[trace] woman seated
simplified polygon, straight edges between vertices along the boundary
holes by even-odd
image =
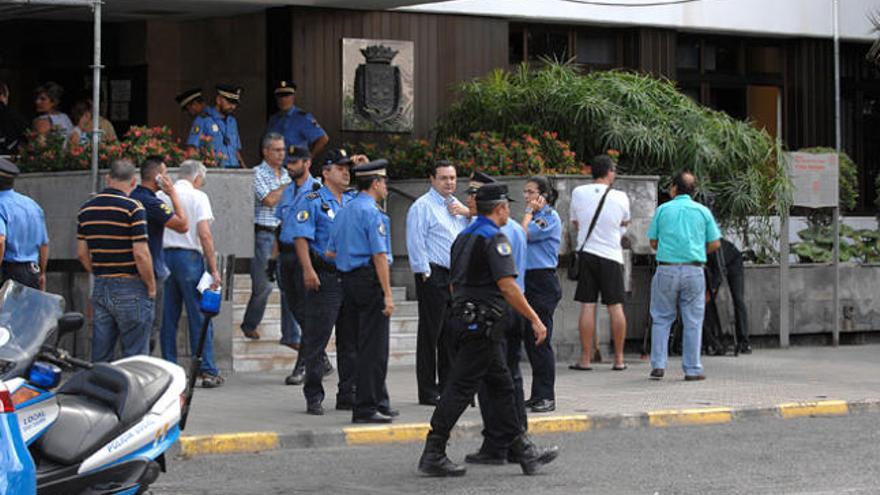
[[[39,86],[34,90],[35,100],[35,107],[37,114],[32,123],[33,129],[37,132],[39,136],[46,136],[53,130],[60,132],[67,138],[73,129],[73,125],[69,117],[58,110],[64,90],[61,86],[53,82],[48,82]]]

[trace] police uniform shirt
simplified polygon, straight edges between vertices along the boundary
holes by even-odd
[[[37,263],[39,259],[39,247],[48,243],[48,237],[43,210],[34,200],[13,190],[0,191],[0,235],[5,236],[5,250],[3,258],[4,262],[24,263],[29,262]]]
[[[326,133],[317,122],[313,115],[294,106],[286,112],[278,112],[271,116],[267,125],[266,133],[273,132],[280,134],[284,137],[286,148],[289,150],[291,146],[298,147],[310,148],[313,143],[322,137],[327,135]]]
[[[507,237],[512,249],[512,254],[517,272],[516,282],[521,292],[525,292],[525,275],[527,263],[527,254],[528,248],[526,235],[525,231],[519,223],[510,219],[505,225],[500,227],[500,231]]]
[[[194,147],[199,148],[204,137],[210,139],[210,146],[217,155],[218,163],[222,166],[228,168],[235,168],[240,166],[236,152],[241,149],[241,144],[238,130],[237,121],[233,115],[223,116],[215,107],[207,107],[205,111],[194,119],[189,137],[186,144]]]
[[[170,206],[163,201],[151,190],[139,185],[132,192],[128,197],[140,201],[146,211],[148,238],[148,245],[153,264],[154,272],[157,278],[167,277],[170,273],[164,261],[163,241],[164,237],[165,225],[174,215]]]
[[[281,198],[275,208],[275,217],[282,222],[282,232],[284,227],[284,221],[288,208],[292,207],[301,197],[307,193],[312,192],[315,184],[321,183],[309,174],[302,186],[297,186],[294,180],[290,184],[283,192]],[[293,237],[289,237],[292,243]]]
[[[504,303],[503,297],[497,285],[497,281],[505,277],[517,277],[517,271],[511,243],[498,226],[486,217],[478,216],[457,238],[452,247],[451,254],[451,263],[450,282],[453,287],[453,301],[457,303],[474,300],[490,304],[496,307],[502,307]]]
[[[541,269],[556,268],[558,264],[558,253],[561,241],[561,220],[555,209],[548,205],[534,213],[531,221],[528,225],[528,244],[526,269]]]
[[[293,239],[304,238],[308,240],[310,249],[328,263],[335,263],[332,259],[328,258],[325,254],[328,249],[330,236],[332,232],[332,228],[338,212],[352,201],[357,196],[352,192],[345,192],[342,196],[342,205],[338,202],[336,196],[325,186],[317,191],[303,195],[288,212],[295,217],[283,223],[291,225],[290,229]]]
[[[379,207],[371,196],[364,192],[360,192],[347,206],[339,211],[334,222],[330,242],[329,251],[336,253],[336,263],[337,269],[343,272],[349,272],[368,265],[372,262],[372,256],[383,252],[387,255],[389,266],[394,260],[391,252],[390,221],[388,217]]]

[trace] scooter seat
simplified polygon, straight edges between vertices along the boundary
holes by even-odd
[[[121,364],[98,363],[91,369],[76,374],[58,390],[58,400],[60,407],[58,419],[40,439],[39,446],[43,456],[54,462],[67,465],[80,462],[114,437],[141,420],[167,388],[171,381],[171,375],[161,368],[142,362],[129,362]]]

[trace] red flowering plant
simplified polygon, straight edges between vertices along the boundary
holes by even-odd
[[[54,130],[42,137],[34,131],[29,131],[26,136],[26,142],[22,147],[17,163],[22,173],[33,172],[64,170],[68,169],[65,147],[65,137],[63,133]]]
[[[170,129],[166,126],[147,127],[143,126],[132,126],[124,136],[121,145],[121,155],[137,164],[141,163],[150,156],[158,156],[163,158],[167,165],[179,164],[185,157],[178,140],[174,138]]]
[[[209,135],[200,135],[197,157],[205,166],[210,168],[219,166],[226,157],[225,154],[214,149],[212,142],[213,138]]]

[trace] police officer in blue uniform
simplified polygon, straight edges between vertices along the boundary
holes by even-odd
[[[452,429],[482,383],[486,383],[489,400],[493,403],[494,414],[485,419],[493,423],[485,426],[499,432],[503,446],[520,465],[525,474],[535,474],[541,465],[556,459],[556,449],[549,452],[537,447],[529,441],[517,417],[513,382],[506,361],[504,320],[508,305],[530,322],[537,341],[543,341],[547,329],[529,305],[516,283],[517,271],[510,242],[500,229],[508,220],[510,212],[506,185],[489,182],[478,189],[475,195],[478,216],[457,238],[452,247],[450,277],[453,290],[450,329],[458,338],[459,349],[456,353],[448,384],[431,419],[431,427],[418,467],[420,472],[429,476],[462,476],[466,469],[454,463],[446,456],[446,444]]]
[[[20,172],[17,166],[4,158],[0,158],[0,260],[2,260],[2,283],[12,279],[22,284],[36,289],[45,290],[45,272],[48,260],[48,237],[43,209],[33,200],[13,190],[14,181]]]
[[[311,114],[295,106],[296,84],[283,80],[278,82],[274,91],[278,112],[271,116],[267,125],[267,132],[276,132],[284,136],[286,145],[289,151],[295,148],[304,148],[309,150],[312,156],[320,156],[329,139],[326,133]]]
[[[387,198],[386,172],[387,160],[381,159],[353,167],[358,195],[336,215],[329,250],[336,255],[336,267],[341,273],[345,301],[342,312],[346,335],[354,335],[357,339],[357,355],[355,395],[352,418],[354,423],[390,423],[398,411],[390,409],[386,380],[389,352],[389,320],[395,308],[391,290],[390,267],[392,260],[390,230],[390,220],[377,203]]]
[[[181,108],[181,110],[186,112],[193,118],[204,114],[206,105],[205,104],[201,88],[192,88],[184,91],[175,97],[175,100]]]
[[[246,166],[241,155],[242,144],[240,139],[237,121],[233,114],[240,103],[242,88],[224,84],[217,84],[216,89],[215,106],[206,108],[203,113],[195,117],[189,136],[186,142],[187,146],[196,149],[206,147],[213,150],[219,166],[226,168],[237,168]]]
[[[303,195],[288,212],[292,217],[292,228],[297,256],[301,269],[304,289],[301,300],[303,319],[303,345],[305,373],[304,393],[306,400],[308,414],[320,415],[324,413],[322,404],[325,394],[321,383],[324,369],[323,356],[334,326],[337,328],[336,340],[339,374],[339,385],[336,403],[336,409],[351,410],[354,397],[354,358],[356,349],[353,335],[346,334],[340,316],[343,305],[342,281],[334,259],[328,256],[328,246],[333,225],[338,213],[356,197],[355,191],[346,191],[350,180],[350,167],[352,162],[344,150],[330,150],[321,160],[321,171],[324,185],[316,191]]]
[[[551,343],[553,327],[553,314],[561,298],[561,288],[557,272],[559,247],[561,242],[562,229],[560,217],[554,207],[558,195],[549,180],[543,176],[533,176],[527,182],[523,192],[527,208],[521,224],[526,230],[528,239],[525,294],[527,299],[538,314],[547,328],[547,337],[543,345],[536,345],[535,340],[528,334],[523,335],[524,344],[532,369],[533,376],[530,399],[524,402],[532,412],[539,413],[555,411],[555,357]]]

